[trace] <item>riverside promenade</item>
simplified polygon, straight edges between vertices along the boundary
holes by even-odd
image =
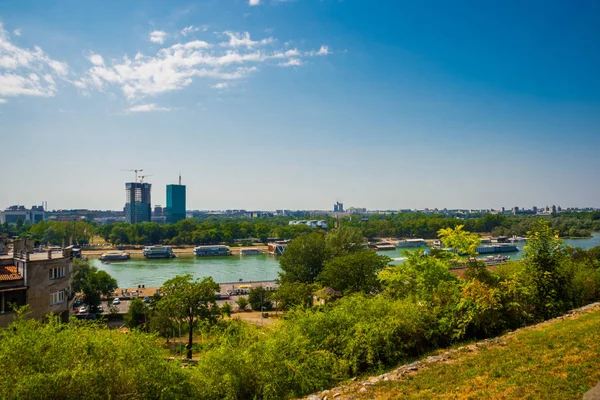
[[[248,281],[226,282],[217,283],[220,285],[220,292],[217,293],[224,297],[228,296],[231,291],[239,291],[246,290],[248,291],[252,288],[261,287],[261,286],[270,291],[278,289],[278,283],[274,280],[264,280],[262,281]],[[146,296],[150,297],[157,293],[160,293],[160,287],[145,287],[145,285],[138,285],[138,287],[128,288],[118,288],[113,293],[113,297],[117,297],[121,299],[125,299],[142,298]]]

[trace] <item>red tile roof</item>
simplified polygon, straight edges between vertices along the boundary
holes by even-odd
[[[23,279],[23,276],[17,271],[17,267],[12,265],[8,265],[10,266],[1,266],[0,269],[0,281],[8,281],[19,280]]]

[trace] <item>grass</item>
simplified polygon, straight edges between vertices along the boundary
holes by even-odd
[[[503,345],[497,344],[482,348],[472,353],[457,353],[449,362],[431,365],[413,374],[392,382],[386,382],[370,388],[358,398],[371,399],[430,399],[434,398],[457,399],[579,399],[600,380],[600,310],[596,310],[574,318],[545,324],[518,332],[505,338]]]

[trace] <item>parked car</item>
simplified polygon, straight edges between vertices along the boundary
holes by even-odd
[[[149,297],[148,296],[144,296],[143,298],[143,302],[145,303],[149,303],[150,301]]]
[[[117,305],[120,304],[120,300],[119,298],[115,298],[112,303],[113,305]]]
[[[100,304],[97,308],[97,313],[102,313],[104,312],[102,304],[101,306]]]
[[[80,313],[87,313],[87,307],[85,306],[81,306],[78,311]]]

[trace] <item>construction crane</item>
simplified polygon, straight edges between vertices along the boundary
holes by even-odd
[[[140,184],[143,183],[144,178],[151,176],[153,176],[153,174],[148,174],[150,175],[141,175],[139,176],[140,180]]]
[[[122,171],[134,172],[135,174],[135,181],[133,182],[137,183],[138,177],[138,172],[142,172],[144,170],[142,169],[123,169]]]
[[[136,197],[137,192],[137,188],[138,172],[142,172],[144,170],[142,169],[123,169],[122,171],[134,172],[135,174],[135,184],[133,190],[133,199],[132,208],[133,220],[133,224],[137,223],[137,216],[135,207],[136,201],[137,195]]]

